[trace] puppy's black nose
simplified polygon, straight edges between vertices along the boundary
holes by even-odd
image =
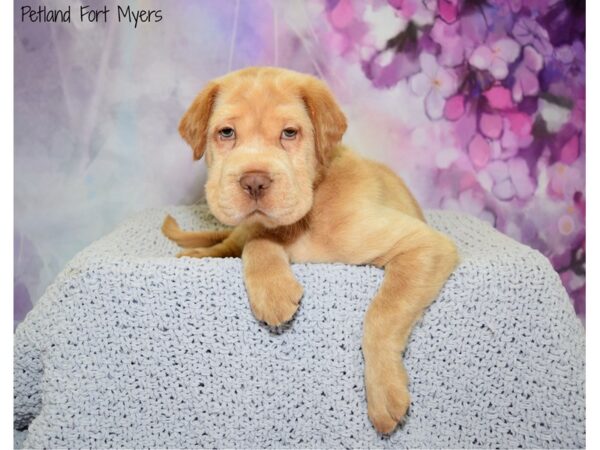
[[[247,192],[249,196],[256,200],[262,197],[271,184],[272,181],[269,177],[267,173],[263,172],[247,172],[240,178],[239,183],[243,190]]]

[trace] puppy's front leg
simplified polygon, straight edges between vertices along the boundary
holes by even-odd
[[[369,307],[364,322],[363,352],[365,360],[365,380],[367,395],[369,417],[377,430],[385,434],[391,433],[405,415],[410,403],[408,388],[408,377],[402,361],[402,355],[414,324],[438,294],[444,283],[457,264],[458,258],[454,244],[447,237],[423,225],[417,231],[408,235],[399,241],[394,247],[379,263],[385,267],[385,276],[381,287]]]
[[[272,326],[278,326],[290,320],[296,311],[303,293],[303,288],[293,275],[289,262],[289,258],[284,249],[281,245],[267,238],[260,237],[248,241],[244,247],[242,255],[245,282],[251,308],[256,318]]]

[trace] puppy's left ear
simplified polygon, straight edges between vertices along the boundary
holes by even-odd
[[[207,139],[207,135],[208,123],[218,91],[218,84],[214,82],[210,82],[197,96],[182,118],[179,125],[179,131],[184,140],[192,147],[195,160],[199,160],[204,153]]]
[[[308,111],[312,122],[315,135],[315,142],[318,161],[325,166],[329,163],[335,146],[339,144],[347,128],[347,123],[345,115],[342,112],[326,84],[314,77],[310,77],[308,81],[301,87],[301,95]]]

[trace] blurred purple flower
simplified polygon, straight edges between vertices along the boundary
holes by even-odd
[[[480,134],[476,133],[468,146],[468,151],[471,161],[473,165],[476,169],[481,169],[485,167],[490,159],[492,151],[488,141]]]
[[[332,25],[338,29],[343,29],[349,26],[353,21],[355,15],[353,5],[351,0],[339,0],[336,5],[329,13],[329,18]]]
[[[484,43],[488,38],[488,25],[487,20],[482,12],[478,9],[474,9],[467,14],[460,16],[460,33],[464,40],[464,46],[466,50],[466,54],[470,55],[476,47]]]
[[[517,13],[521,10],[522,6],[523,0],[509,0],[509,2],[508,2],[513,13]]]
[[[532,47],[528,45],[523,50],[523,59],[515,71],[514,75],[515,79],[512,92],[513,98],[517,103],[521,101],[524,96],[529,96],[536,95],[539,91],[538,72],[543,68],[543,57]]]
[[[537,22],[547,30],[551,44],[555,47],[572,42],[582,37],[585,32],[585,16],[586,4],[585,0],[545,0],[545,4],[531,5],[540,15]],[[536,0],[539,3],[543,0]]]
[[[583,85],[585,84],[585,49],[581,41],[577,40],[571,45],[564,45],[556,49],[555,56],[556,54],[556,60],[560,62],[563,66],[565,75],[569,76],[577,83]]]
[[[491,162],[483,169],[478,178],[483,187],[489,190],[500,200],[505,201],[509,201],[516,197],[522,200],[529,199],[533,194],[535,190],[535,184],[529,172],[529,168],[524,159],[516,157],[507,161],[497,160]]]
[[[469,55],[480,45],[485,41],[487,34],[487,27],[484,16],[479,12],[474,12],[465,16],[461,16],[454,22],[448,23],[440,18],[436,19],[434,24],[430,32],[431,39],[441,47],[441,52],[438,58],[439,63],[446,66],[453,67],[462,64]]]
[[[465,52],[464,39],[460,33],[460,24],[456,22],[452,24],[448,24],[442,20],[438,19],[437,18],[431,31],[431,37],[433,41],[439,44],[441,48],[441,52],[437,60],[443,65],[452,67],[462,64],[465,58]]]
[[[395,7],[406,20],[410,20],[420,26],[430,24],[433,22],[435,6],[435,0],[388,0],[391,6]]]
[[[549,35],[546,29],[533,19],[529,17],[522,16],[518,19],[513,28],[513,35],[518,42],[524,46],[527,45],[531,45],[542,55],[546,57],[550,56],[553,51],[553,47],[549,39]]]
[[[425,96],[425,109],[427,114],[430,119],[435,120],[442,118],[444,110],[445,99],[457,91],[457,80],[455,75],[450,71],[440,66],[437,62],[434,56],[428,53],[422,53],[419,58],[421,66],[422,72],[413,76],[410,80],[410,85],[413,92],[419,96]]]
[[[495,219],[494,215],[486,206],[485,194],[479,189],[466,189],[458,194],[457,198],[449,197],[445,197],[442,201],[441,206],[445,209],[465,212],[481,219],[493,225]]]
[[[487,3],[492,5],[496,9],[501,9],[513,14],[516,14],[520,12],[523,6],[523,0],[487,0]],[[532,0],[527,0],[530,2]]]
[[[423,170],[435,170],[435,201],[445,207],[469,212],[491,222],[502,231],[533,246],[551,257],[580,314],[584,314],[585,271],[579,261],[585,260],[585,177],[583,172],[585,153],[585,2],[581,0],[487,0],[483,1],[439,0],[387,0],[411,32],[389,37],[388,47],[373,51],[363,63],[364,72],[376,88],[387,88],[406,78],[412,92],[424,98],[425,110],[432,123],[420,125],[420,134],[431,132],[432,145],[439,149],[431,161],[422,162],[416,154],[411,162],[422,164]],[[372,5],[373,9],[388,7],[383,0],[352,3],[353,10],[340,0],[328,9],[339,7],[332,28],[345,37],[344,55],[369,46],[364,37],[372,32],[371,25],[361,21],[359,5]],[[578,256],[574,260],[571,252],[576,250]],[[538,189],[538,181],[545,189]]]
[[[560,154],[560,160],[565,164],[571,164],[576,161],[579,155],[580,149],[580,144],[579,135],[575,134],[562,146]]]
[[[489,45],[485,44],[478,47],[473,53],[469,59],[469,63],[473,66],[481,70],[488,70],[496,79],[501,80],[507,77],[508,73],[508,65],[518,58],[520,51],[520,47],[518,43],[509,38],[503,38]]]
[[[532,129],[533,125],[533,121],[530,115],[518,112],[508,112],[504,114],[503,123],[503,133],[500,141],[502,149],[502,153],[498,157],[505,159],[515,156],[519,151],[519,149],[529,146],[533,140]]]
[[[458,12],[458,0],[438,0],[437,4],[439,15],[444,22],[448,23],[452,23],[457,20]]]
[[[363,70],[367,78],[371,80],[376,88],[389,88],[395,85],[401,80],[405,79],[415,74],[419,71],[419,63],[417,59],[410,54],[404,53],[393,53],[391,61],[385,63],[385,53],[389,53],[389,51],[384,53],[377,53],[367,61],[362,63]]]
[[[548,184],[548,194],[553,198],[557,200],[565,200],[572,199],[576,193],[584,190],[585,186],[580,171],[576,168],[572,167],[561,162],[556,162],[548,168],[549,183]]]

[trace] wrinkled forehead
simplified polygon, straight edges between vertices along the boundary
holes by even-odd
[[[292,120],[304,122],[310,122],[306,107],[298,89],[294,86],[279,82],[263,80],[244,80],[240,82],[232,82],[221,84],[213,110],[211,121],[214,124],[224,120],[247,119],[253,119],[257,121],[271,120],[278,121]]]

